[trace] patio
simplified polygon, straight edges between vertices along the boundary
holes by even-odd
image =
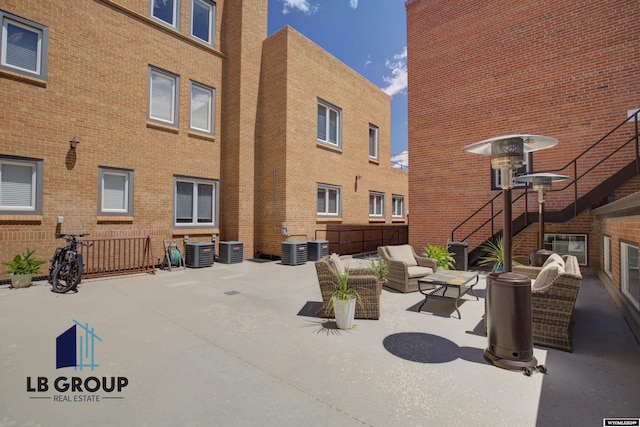
[[[637,401],[640,390],[640,347],[596,277],[586,275],[576,304],[573,354],[535,346],[535,357],[549,369],[547,374],[526,375],[497,368],[483,359],[484,276],[475,289],[481,301],[470,298],[460,305],[462,320],[449,315],[455,310],[451,301],[433,300],[417,311],[424,298],[418,293],[402,294],[383,289],[380,320],[356,320],[352,331],[335,330],[332,320],[314,317],[321,300],[313,263],[292,267],[277,262],[257,263],[246,261],[240,264],[216,264],[211,268],[178,270],[83,282],[79,294],[56,295],[44,281],[22,291],[0,287],[0,320],[3,325],[0,342],[1,425],[23,424],[64,425],[369,425],[373,426],[482,425],[539,426],[556,425],[601,425],[605,417],[640,417]],[[54,402],[57,392],[26,392],[26,377],[55,377],[126,377],[129,383],[120,394],[98,393],[105,397],[99,402]],[[89,323],[103,341],[96,343],[95,358],[100,367],[92,370],[55,369],[55,339],[75,321]]]

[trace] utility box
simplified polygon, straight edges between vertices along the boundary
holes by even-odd
[[[328,255],[329,247],[329,241],[325,240],[312,240],[307,242],[308,246],[308,261],[318,261],[323,257]]]
[[[186,267],[195,268],[208,267],[213,265],[214,261],[215,248],[213,243],[203,242],[197,242],[193,243],[187,243],[185,246],[185,263]]]
[[[455,270],[468,271],[468,244],[465,242],[449,242],[447,248],[448,252],[453,254],[453,256],[455,263]]]
[[[219,244],[219,262],[227,264],[239,263],[243,263],[243,243],[236,241],[221,241]]]
[[[290,242],[282,242],[281,249],[282,252],[281,259],[283,265],[292,265],[292,266],[305,264],[308,259],[308,246],[307,242],[292,241]]]

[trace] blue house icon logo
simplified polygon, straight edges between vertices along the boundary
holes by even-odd
[[[83,324],[73,319],[74,325],[72,326],[56,338],[56,369],[70,367],[74,367],[74,370],[82,370],[89,367],[92,371],[99,366],[95,361],[95,344],[96,340],[102,342],[103,340],[94,332],[94,328],[90,328],[88,324]]]

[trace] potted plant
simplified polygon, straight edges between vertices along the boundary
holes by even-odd
[[[502,237],[498,237],[495,242],[490,240],[481,246],[481,249],[485,252],[485,256],[480,258],[478,265],[483,266],[488,265],[492,266],[492,272],[501,272],[504,268],[504,243]],[[521,264],[512,259],[512,265],[517,265]],[[512,250],[516,249],[517,245],[512,245]]]
[[[369,258],[369,266],[375,270],[375,274],[378,281],[379,287],[378,291],[381,292],[383,284],[387,282],[386,276],[388,272],[388,264],[386,260],[381,258]]]
[[[34,274],[38,273],[40,266],[47,261],[39,260],[34,257],[34,250],[27,249],[23,254],[16,254],[11,263],[2,263],[8,268],[7,272],[11,275],[12,287],[17,288],[27,287],[31,285],[31,279]]]
[[[455,260],[452,253],[449,253],[447,249],[443,246],[437,246],[429,245],[426,247],[424,247],[424,251],[423,256],[435,260],[438,269],[450,270],[454,268]]]
[[[362,302],[360,296],[356,290],[348,286],[349,271],[346,269],[342,274],[338,272],[336,286],[332,294],[326,309],[329,313],[333,309],[337,327],[340,329],[349,329],[353,326],[353,322],[355,314],[355,304],[357,303],[362,306]]]

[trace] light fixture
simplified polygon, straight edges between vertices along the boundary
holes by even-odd
[[[545,192],[551,190],[552,183],[571,179],[567,176],[550,173],[534,173],[532,174],[523,175],[516,178],[519,182],[531,183],[532,189],[538,192],[539,222],[538,249],[543,251],[544,247],[544,227],[545,221],[544,217],[545,209],[545,201],[544,196]]]
[[[559,143],[557,139],[540,135],[514,134],[487,139],[464,147],[464,151],[475,154],[490,155],[492,168],[500,171],[501,185],[503,193],[503,273],[490,273],[486,278],[485,301],[485,321],[488,344],[484,352],[485,358],[498,367],[513,370],[523,370],[530,375],[533,369],[538,367],[536,359],[533,355],[533,335],[531,297],[531,281],[527,276],[512,273],[512,202],[511,193],[513,185],[513,171],[523,165],[524,157],[527,153],[552,147]]]
[[[360,175],[356,175],[355,180],[358,181],[363,177]]]
[[[72,149],[76,149],[77,146],[80,142],[74,135],[73,138],[69,141],[71,150]]]

